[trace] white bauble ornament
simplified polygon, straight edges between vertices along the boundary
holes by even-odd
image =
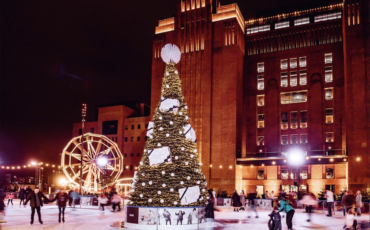
[[[144,187],[146,185],[143,181],[142,186]]]
[[[202,192],[205,192],[205,189],[202,189]]]
[[[145,176],[145,173],[142,173],[142,176]]]
[[[194,149],[195,154],[197,151],[197,149]]]
[[[161,191],[156,192],[160,195],[161,193]]]
[[[197,172],[199,172],[199,169],[194,170]]]
[[[175,63],[176,64],[180,61],[181,57],[181,53],[179,49],[175,44],[171,44],[169,43],[164,46],[161,51],[161,57],[164,62],[168,64],[171,62]]]
[[[131,192],[135,192],[135,189],[131,189]]]
[[[166,88],[169,88],[169,85],[166,85]]]
[[[152,200],[153,199],[148,199],[148,203],[149,201],[151,204]]]
[[[178,74],[178,72],[179,71],[175,70],[175,74]]]
[[[183,113],[181,112],[179,112],[179,115],[183,115]]]
[[[201,161],[199,164],[200,165],[202,165]]]
[[[167,77],[169,74],[167,71],[166,73]]]
[[[208,199],[209,199],[209,196],[205,197]]]
[[[190,180],[192,178],[189,176],[188,175],[187,180]]]
[[[171,135],[168,133],[167,132],[166,137],[169,137]]]
[[[185,162],[185,165],[188,165],[188,162]]]
[[[141,199],[143,196],[143,194],[140,194]]]
[[[179,183],[182,185],[185,183],[182,181]]]
[[[186,149],[183,147],[180,149],[183,151]]]
[[[170,124],[173,125],[173,121],[170,121]]]
[[[179,131],[179,134],[182,134],[182,131]]]
[[[192,158],[195,156],[192,154],[189,156]]]
[[[143,165],[143,162],[140,162],[140,165]]]
[[[159,143],[156,145],[159,147],[162,145]]]
[[[152,185],[152,181],[149,181],[149,184]]]
[[[162,199],[159,201],[162,203],[164,203],[164,200]]]
[[[162,97],[161,96],[161,100],[164,100],[166,98]]]
[[[159,117],[160,120],[162,120],[162,117]]]
[[[197,181],[197,184],[200,184],[200,181]]]
[[[207,182],[204,182],[205,185],[207,185]]]
[[[165,175],[165,171],[162,171],[162,175]]]
[[[177,205],[179,203],[176,201],[175,200],[174,205]]]
[[[188,106],[183,107],[186,109],[188,109]]]
[[[133,201],[130,201],[130,204],[133,204]]]
[[[174,176],[176,175],[173,173],[171,173],[172,178]]]
[[[188,115],[187,117],[186,115],[185,119],[189,119]]]
[[[144,148],[144,153],[147,152],[146,148],[145,150]]]
[[[162,184],[162,187],[166,187],[166,184]]]
[[[172,192],[175,190],[172,188],[169,190]]]
[[[161,131],[164,129],[161,127],[158,129]]]
[[[203,200],[203,197],[201,197],[200,200]]]
[[[176,161],[178,158],[178,156],[175,156]]]

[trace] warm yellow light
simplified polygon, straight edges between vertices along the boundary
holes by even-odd
[[[126,166],[126,170],[127,169],[130,167]]]
[[[12,168],[13,169],[15,169],[14,165]]]
[[[360,161],[360,157],[358,157],[357,156],[356,161]]]
[[[306,160],[310,159],[308,158],[310,157],[306,157]]]
[[[3,166],[0,168],[4,168],[4,166]]]
[[[331,149],[331,146],[329,146],[328,149]]]
[[[333,162],[333,158],[331,158],[330,161]]]
[[[264,164],[261,165],[264,166]]]
[[[9,169],[9,166],[7,166],[6,169]]]
[[[242,166],[239,167],[242,168]]]
[[[317,159],[320,161],[321,161],[321,158]]]
[[[222,165],[218,166],[221,168],[222,168]]]
[[[260,149],[259,152],[262,152],[262,149]]]
[[[346,162],[348,160],[344,159],[342,159]]]
[[[55,167],[55,165],[52,165],[52,167]]]
[[[251,165],[251,168],[253,168],[253,165]]]
[[[28,168],[29,167],[32,165],[28,164]]]
[[[209,166],[212,167],[212,164]]]
[[[274,165],[277,163],[274,161],[271,163]]]
[[[49,164],[46,164],[46,166],[49,166]]]
[[[31,162],[31,166],[32,164],[33,166],[38,164],[35,162]]]
[[[63,178],[59,180],[59,184],[64,185],[68,182]]]
[[[286,160],[283,161],[286,162]]]
[[[229,168],[232,169],[232,166],[230,164]]]
[[[16,167],[19,169],[22,167],[18,166]]]

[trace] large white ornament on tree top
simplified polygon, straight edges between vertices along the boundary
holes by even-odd
[[[187,205],[196,202],[200,199],[200,190],[199,186],[194,186],[192,187],[188,187],[179,189],[179,197],[181,201],[181,205]]]
[[[150,150],[148,151],[148,155],[150,163],[150,166],[155,165],[157,165],[165,163],[172,163],[172,160],[170,154],[170,148],[166,146],[166,147],[159,148]]]
[[[184,133],[186,138],[195,142],[197,141],[195,132],[191,125],[189,124],[188,124],[183,127],[184,129]]]
[[[181,53],[179,49],[176,45],[172,44],[167,44],[162,48],[161,52],[161,56],[163,61],[168,64],[168,63],[172,62],[176,64],[180,61],[181,57]]]
[[[178,109],[180,105],[180,104],[179,100],[175,99],[163,99],[161,102],[159,109],[162,112],[174,112],[172,113],[177,114]]]
[[[147,134],[145,135],[151,138],[154,136],[152,136],[154,127],[154,122],[150,121],[148,125]]]

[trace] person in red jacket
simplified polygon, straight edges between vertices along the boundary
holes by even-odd
[[[66,206],[69,201],[69,197],[65,190],[66,189],[61,189],[59,193],[57,193],[54,199],[50,200],[50,202],[55,202],[53,201],[57,200],[57,204],[59,209],[59,217],[58,221],[60,224],[61,220],[61,213],[62,215],[62,221],[65,222],[65,220],[64,215]]]

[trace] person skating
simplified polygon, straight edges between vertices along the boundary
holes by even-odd
[[[326,190],[326,194],[325,197],[327,200],[328,213],[327,216],[330,217],[332,216],[332,208],[334,201],[334,197],[333,192],[329,191],[331,190]]]
[[[5,219],[4,221],[5,217],[5,205],[4,201],[5,197],[4,195],[0,193],[0,223],[6,223]]]
[[[244,190],[242,190],[240,196],[240,201],[242,208],[241,209],[245,210],[245,206],[246,202]]]
[[[21,207],[23,201],[23,205],[25,203],[26,193],[26,186],[22,186],[19,192],[20,206]]]
[[[347,201],[348,192],[346,191],[344,191],[344,195],[342,197],[341,203],[343,207],[343,215],[346,216],[347,210],[347,204],[348,206]]]
[[[241,206],[240,201],[240,197],[237,192],[237,190],[235,190],[233,195],[232,198],[233,203],[234,211],[239,212],[239,207]]]
[[[216,207],[217,203],[216,193],[212,188],[210,189],[213,195],[215,201],[214,202]]]
[[[355,208],[356,206],[356,212],[358,216],[361,216],[362,198],[361,191],[358,190],[357,192],[356,199],[356,203]]]
[[[291,204],[286,202],[284,198],[280,197],[282,198],[279,198],[279,202],[280,206],[279,212],[283,211],[284,210],[286,214],[286,223],[288,227],[288,230],[292,230],[293,228],[292,220],[294,215],[295,211]]]
[[[185,214],[186,213],[180,210],[179,213],[176,213],[174,214],[178,216],[177,221],[177,226],[179,222],[180,222],[182,226],[183,217]]]
[[[118,212],[121,211],[120,205],[121,199],[121,198],[117,193],[116,191],[113,195],[113,197],[111,198],[113,213],[115,210],[116,206],[118,206],[117,212],[118,210]]]
[[[50,202],[53,202],[57,200],[57,203],[59,211],[58,221],[60,224],[61,220],[61,213],[62,215],[62,221],[65,222],[64,213],[65,213],[65,209],[67,205],[67,202],[69,202],[69,197],[65,190],[63,189],[61,189],[59,193],[57,193],[54,199],[50,200]]]
[[[68,193],[69,199],[68,203],[71,208],[73,200],[73,199],[71,195],[73,191],[73,189],[70,189]]]
[[[306,205],[306,211],[308,215],[307,223],[311,221],[312,210],[314,206],[315,208],[317,205],[316,197],[311,193],[307,193],[309,194],[304,195],[301,201],[298,202],[301,204]]]
[[[355,213],[352,207],[351,209],[349,209],[347,214],[346,217],[346,230],[349,230],[353,228],[355,230],[357,229],[357,220],[355,219],[355,215],[354,215]]]
[[[43,199],[49,201],[47,197],[40,191],[39,192],[39,187],[40,186],[36,185],[34,191],[31,191],[27,196],[25,205],[27,205],[28,201],[30,201],[31,211],[31,220],[30,224],[32,225],[34,221],[35,210],[36,210],[38,215],[40,224],[44,224],[43,223],[41,216],[41,208],[43,205]]]
[[[249,201],[250,209],[254,211],[256,215],[255,218],[259,218],[258,217],[257,209],[255,204],[255,200],[257,196],[257,194],[255,190],[254,189],[250,189],[248,194],[247,199]],[[252,216],[248,216],[249,219]]]
[[[210,218],[214,219],[214,208],[215,200],[213,196],[213,194],[211,190],[208,190],[209,200],[208,198],[208,203],[205,209],[206,213],[206,218]]]
[[[75,205],[77,201],[79,198],[79,196],[78,189],[75,189],[75,191],[71,192],[72,203],[72,207],[75,208]]]
[[[171,215],[165,208],[163,212],[163,217],[165,218],[166,224],[167,225],[168,221],[171,226]]]
[[[9,206],[9,203],[11,203],[13,207],[13,203],[14,195],[13,193],[9,193],[7,197],[8,199],[7,205]]]
[[[273,221],[273,228],[270,228],[270,230],[282,230],[281,219],[281,217],[279,213],[279,209],[278,206],[275,206],[273,209],[273,210],[269,215]]]
[[[108,200],[106,196],[102,193],[101,194],[99,198],[100,207],[101,211],[105,211],[104,206],[107,204]]]

